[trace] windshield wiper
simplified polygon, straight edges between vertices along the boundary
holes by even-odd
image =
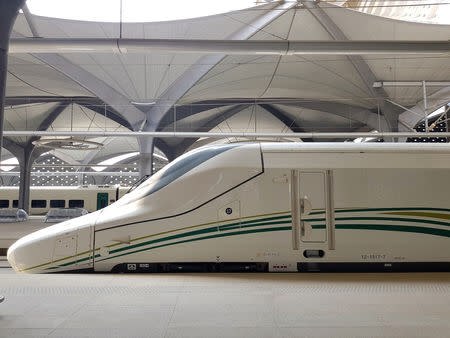
[[[127,192],[126,194],[127,194],[134,190],[150,177],[150,175],[145,175],[142,177],[133,184]]]

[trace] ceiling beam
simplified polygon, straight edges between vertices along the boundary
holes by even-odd
[[[425,84],[426,87],[446,87],[450,86],[450,81],[377,81],[373,83],[373,87],[375,88],[384,87],[421,87]]]
[[[410,40],[380,41],[374,40],[350,41],[341,37],[340,34],[333,34],[334,41],[288,40],[255,40],[237,39],[233,36],[223,40],[177,39],[145,39],[73,38],[68,39],[52,38],[11,38],[9,49],[9,54],[24,53],[54,54],[101,53],[128,54],[133,53],[141,54],[152,53],[181,54],[191,53],[202,54],[237,55],[366,55],[384,55],[388,54],[403,55],[448,55],[450,51],[450,43],[446,41],[424,41]],[[318,12],[313,14],[317,19],[322,21],[327,15],[319,17]],[[327,23],[324,27],[331,27]],[[254,27],[251,23],[248,27]]]
[[[100,105],[104,105],[103,101],[96,97],[82,96],[10,96],[5,98],[5,106],[12,106],[30,104],[43,103],[60,102],[73,103],[77,103],[81,102],[86,103]]]
[[[57,137],[61,136],[80,137],[137,137],[138,139],[153,138],[200,138],[204,137],[213,138],[239,137],[248,138],[311,138],[347,138],[374,137],[374,135],[381,138],[388,137],[450,137],[450,132],[435,132],[431,133],[421,132],[379,132],[376,134],[369,132],[316,132],[280,133],[244,132],[162,132],[150,131],[124,132],[118,131],[114,132],[102,131],[31,131],[23,130],[21,131],[5,131],[4,135],[8,137],[33,136],[38,136]]]

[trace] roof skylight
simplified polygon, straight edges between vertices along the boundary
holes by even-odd
[[[120,22],[120,9],[122,8],[122,22],[147,22],[177,20],[198,17],[228,12],[255,6],[255,0],[182,0],[160,1],[136,0],[122,0],[122,6],[121,5],[121,0],[80,0],[72,1],[50,0],[28,0],[27,4],[31,13],[42,16],[76,20],[107,22]]]
[[[132,152],[128,153],[116,156],[98,163],[100,165],[113,165],[119,162],[137,155],[140,153],[138,152]],[[164,161],[168,160],[165,156],[154,153],[153,156],[158,158]],[[97,166],[99,167],[91,167],[93,170],[99,172],[104,170],[108,167],[103,167]]]
[[[140,153],[138,152],[133,152],[125,154],[124,154],[117,156],[111,158],[98,163],[98,164],[103,165],[113,165],[119,162],[131,157],[135,156]],[[108,167],[91,167],[93,170],[99,172],[104,170]]]

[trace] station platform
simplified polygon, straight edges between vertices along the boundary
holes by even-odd
[[[100,273],[31,275],[17,274],[4,261],[0,263],[0,294],[6,297],[0,305],[0,337],[178,337],[412,337],[450,337],[450,273],[264,273],[132,274],[104,274]],[[36,216],[26,222],[0,225],[0,237],[4,246],[31,232],[49,226]]]
[[[0,306],[0,337],[48,336],[55,337],[298,337],[448,337],[450,330],[450,273],[432,273],[336,274],[256,273],[240,274],[59,274],[35,275],[17,274],[10,268],[0,269],[0,292],[7,298]]]

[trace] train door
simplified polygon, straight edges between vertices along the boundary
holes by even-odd
[[[76,229],[60,236],[55,240],[52,257],[52,261],[55,263],[62,264],[61,267],[66,265],[70,270],[74,270],[91,268],[93,265],[93,227],[87,226]],[[75,260],[75,264],[73,264],[73,260]],[[69,265],[65,263],[70,263]]]
[[[107,193],[97,193],[97,210],[99,210],[107,206],[108,204],[109,194]]]
[[[333,250],[335,245],[334,232],[333,184],[332,181],[332,171],[328,170],[293,170],[291,174],[292,178],[291,183],[292,224],[293,228],[292,234],[293,250],[299,250],[303,247],[307,249],[312,248],[316,250],[328,249]]]

